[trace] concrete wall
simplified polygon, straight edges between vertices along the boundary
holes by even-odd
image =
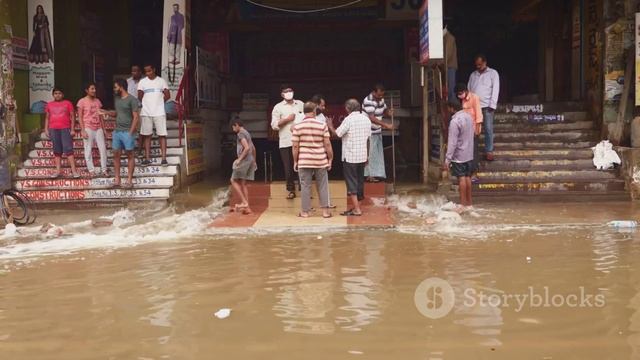
[[[196,117],[202,121],[204,128],[204,145],[205,167],[207,174],[213,174],[220,169],[222,161],[222,155],[221,146],[222,140],[221,131],[222,127],[228,126],[229,117],[229,113],[225,111],[217,110],[200,109],[197,113]]]

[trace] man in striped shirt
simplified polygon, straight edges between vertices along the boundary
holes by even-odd
[[[377,182],[386,179],[386,175],[384,157],[384,151],[382,129],[392,130],[393,125],[383,121],[383,116],[391,116],[393,113],[393,109],[388,109],[384,99],[385,90],[384,86],[380,84],[376,84],[372,92],[363,100],[362,107],[367,114],[371,122],[370,156],[368,165],[365,168],[365,174],[369,182]]]
[[[323,218],[330,218],[328,186],[328,171],[330,170],[333,159],[333,153],[327,124],[316,119],[316,104],[312,102],[308,102],[304,104],[304,111],[305,116],[303,120],[292,127],[292,135],[294,170],[299,173],[301,186],[302,210],[298,216],[308,219],[311,208],[311,190],[312,180],[315,175],[318,194],[320,199],[320,205],[323,209]]]

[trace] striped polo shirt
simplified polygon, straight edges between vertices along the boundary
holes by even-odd
[[[369,115],[373,115],[379,120],[383,120],[384,111],[388,108],[383,98],[379,101],[374,98],[372,92],[364,99],[362,105],[362,109]],[[376,124],[372,123],[371,128],[373,134],[378,134],[382,133],[381,126]]]
[[[327,124],[320,121],[313,117],[306,117],[300,122],[296,124],[292,127],[292,143],[298,143],[299,148],[298,163],[298,168],[325,168],[329,166],[327,154],[324,145],[324,139],[330,137]]]

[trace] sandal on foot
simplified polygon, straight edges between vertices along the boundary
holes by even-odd
[[[302,218],[309,218],[310,216],[308,214],[304,215],[302,213],[298,213],[297,217]]]
[[[334,216],[330,214],[328,215],[324,215],[324,213],[322,217],[325,219],[328,219],[333,217]]]
[[[291,200],[295,198],[296,196],[295,192],[289,192],[288,196],[287,194],[287,199]]]
[[[359,214],[354,212],[353,209],[351,210],[346,211],[340,214],[343,216],[353,216],[358,217],[363,215],[360,212]]]

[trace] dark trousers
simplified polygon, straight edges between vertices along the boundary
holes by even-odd
[[[293,168],[293,158],[292,147],[287,147],[285,148],[280,148],[280,153],[285,175],[286,187],[287,191],[294,192],[295,190],[295,181],[296,175]]]
[[[365,163],[359,163],[355,164],[344,161],[343,164],[343,173],[347,187],[347,195],[356,195],[361,202],[364,198],[364,191],[365,177],[364,175]]]
[[[478,135],[474,136],[474,159],[471,167],[474,174],[480,171],[480,167],[481,155],[479,145],[479,141],[480,139]]]

